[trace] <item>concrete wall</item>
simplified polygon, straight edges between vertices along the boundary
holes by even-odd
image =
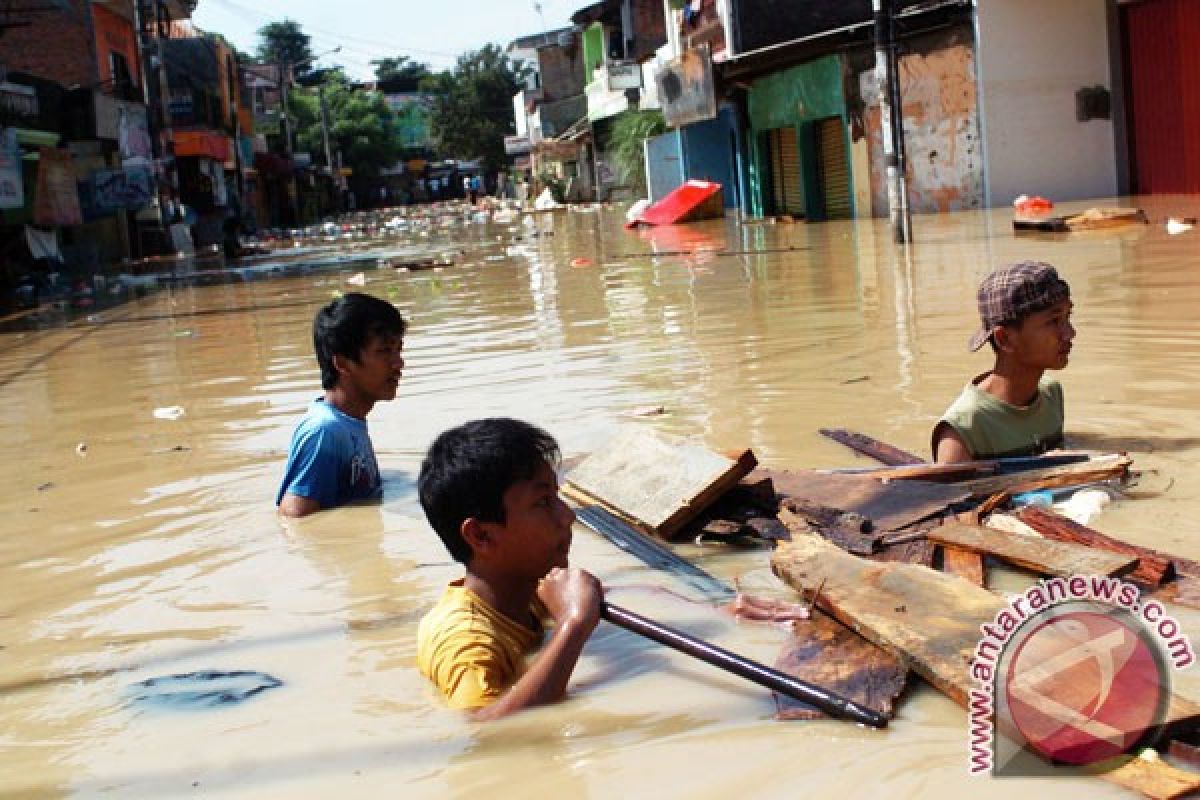
[[[984,162],[979,140],[974,49],[969,30],[965,28],[906,42],[906,54],[900,58],[898,68],[903,108],[903,120],[910,208],[917,213],[978,209],[984,202],[983,180]],[[886,164],[883,148],[877,74],[872,70],[859,74],[860,95],[864,109],[862,122],[868,144],[870,199],[865,207],[857,206],[859,215],[888,216]],[[856,193],[861,191],[861,178],[856,185]]]
[[[986,200],[990,206],[1008,205],[1019,193],[1039,194],[1056,201],[1111,196],[1118,192],[1113,123],[1109,120],[1076,121],[1075,91],[1098,85],[1112,89],[1105,0],[988,0],[977,4],[977,64],[980,92],[981,127],[984,141]]]

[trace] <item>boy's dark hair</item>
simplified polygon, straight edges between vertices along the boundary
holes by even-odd
[[[516,481],[531,479],[543,462],[557,468],[560,456],[558,445],[552,436],[534,425],[512,418],[489,418],[471,421],[440,434],[431,445],[421,466],[418,482],[419,500],[428,520],[454,559],[464,564],[470,564],[473,553],[461,534],[462,522],[470,517],[487,522],[505,523],[503,495]]]
[[[334,355],[340,355],[356,362],[371,336],[404,335],[407,325],[401,314],[391,303],[363,293],[347,293],[319,310],[313,322],[314,348],[321,371],[322,388],[329,390],[337,384],[338,374],[333,362]]]

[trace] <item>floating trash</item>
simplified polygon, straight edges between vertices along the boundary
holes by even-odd
[[[1173,218],[1169,218],[1166,223],[1166,230],[1169,235],[1176,235],[1191,230],[1194,226],[1195,219],[1185,218],[1181,219]]]
[[[153,411],[153,416],[158,419],[169,420],[177,420],[185,415],[185,409],[181,406],[171,406],[158,408]]]
[[[263,691],[282,686],[282,681],[266,673],[255,671],[235,671],[225,672],[207,670],[152,678],[133,684],[130,688],[130,702],[182,710],[200,710],[239,703]]]
[[[366,278],[365,273],[359,272],[347,278],[346,283],[351,285],[360,286],[366,286]]]

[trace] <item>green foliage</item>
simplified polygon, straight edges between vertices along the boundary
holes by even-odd
[[[431,95],[430,125],[432,134],[444,156],[466,160],[481,158],[488,170],[500,168],[506,161],[503,137],[514,132],[512,98],[523,84],[528,68],[512,63],[500,47],[490,43],[479,50],[461,55],[453,69],[432,75],[421,82],[421,90]]]
[[[327,109],[331,151],[335,154],[340,150],[344,166],[352,168],[356,179],[376,177],[381,170],[394,164],[400,158],[400,145],[394,133],[395,120],[381,93],[355,88],[340,69],[324,70],[322,82],[312,89],[294,89],[289,96],[296,121],[298,150],[311,152],[315,163],[324,165],[320,107],[320,92],[324,94]]]
[[[646,189],[644,150],[644,140],[664,133],[667,129],[662,113],[657,111],[631,109],[623,112],[614,119],[607,143],[607,147],[613,161],[613,165],[621,182],[632,187],[637,191],[644,193]]]
[[[257,31],[260,40],[256,53],[258,62],[276,64],[284,63],[294,65],[294,71],[297,76],[302,76],[310,70],[313,53],[311,49],[311,38],[303,32],[299,23],[288,18],[281,21],[269,23]]]
[[[385,91],[406,92],[416,91],[420,81],[430,75],[430,70],[426,64],[412,61],[408,56],[401,55],[397,57],[372,60],[370,64],[375,68],[375,76],[377,81]]]

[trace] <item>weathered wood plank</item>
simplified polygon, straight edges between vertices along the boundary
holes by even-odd
[[[972,497],[985,498],[1001,492],[1012,494],[1041,489],[1074,486],[1125,477],[1133,461],[1124,454],[1094,458],[1088,461],[1038,469],[1027,470],[958,482],[952,485],[969,491]]]
[[[1101,775],[1107,781],[1139,793],[1154,800],[1171,800],[1191,795],[1200,790],[1200,774],[1179,769],[1166,762],[1156,759],[1133,758],[1127,763],[1118,768]]]
[[[886,465],[895,466],[924,463],[924,459],[887,443],[864,434],[844,429],[835,429],[823,428],[818,431],[823,435],[859,453]]]
[[[1138,561],[1137,568],[1128,574],[1129,579],[1146,587],[1154,588],[1175,577],[1175,569],[1169,556],[1147,548],[1127,543],[1109,536],[1049,510],[1035,506],[1027,506],[1015,515],[1018,519],[1048,539],[1056,541],[1084,545],[1098,550],[1136,557]]]
[[[699,445],[666,437],[644,429],[634,428],[622,432],[604,449],[591,454],[567,475],[567,483],[583,495],[611,508],[634,520],[649,533],[668,538],[754,468],[756,461],[749,450],[736,460],[714,453]]]
[[[955,577],[914,565],[878,563],[851,556],[819,537],[808,534],[780,544],[772,558],[772,568],[778,577],[799,590],[822,584],[817,606],[890,653],[906,661],[912,669],[964,708],[973,687],[969,667],[983,625],[992,623],[1006,601],[998,595]],[[1200,706],[1176,694],[1172,694],[1164,723],[1168,728],[1193,727],[1200,722]]]
[[[986,587],[986,576],[982,556],[977,552],[950,544],[942,543],[940,548],[942,557],[942,572],[961,578],[978,587]],[[933,535],[934,531],[941,531],[941,527],[931,530],[929,537],[931,541],[937,542]]]
[[[1041,538],[1025,537],[1009,534],[989,528],[958,523],[950,523],[931,530],[928,535],[931,540],[952,547],[995,556],[1005,561],[1045,575],[1126,575],[1137,567],[1139,561],[1136,557],[1103,551],[1080,545]]]
[[[891,718],[895,711],[895,702],[906,686],[909,669],[900,660],[877,647],[826,614],[814,612],[810,620],[792,622],[792,637],[781,652],[774,667],[785,673],[820,686],[862,704]],[[811,719],[827,717],[824,712],[792,698],[775,693],[778,719]]]
[[[796,471],[766,470],[772,478],[775,488],[781,497],[810,501],[844,511],[855,512],[871,520],[877,531],[896,530],[944,512],[948,507],[969,497],[969,493],[955,486],[917,481],[886,484],[867,476],[842,474],[830,474],[801,470]]]

